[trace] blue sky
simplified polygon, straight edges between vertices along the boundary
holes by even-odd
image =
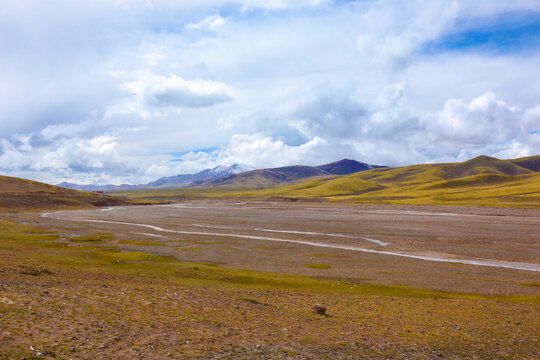
[[[0,5],[0,173],[55,183],[66,181],[82,183],[141,183],[159,178],[237,162],[257,168],[295,164],[319,164],[349,157],[370,163],[396,166],[425,162],[462,161],[481,154],[507,158],[540,154],[540,17],[540,2],[524,0],[433,1],[405,0],[334,1],[330,0],[210,0],[188,1],[158,0],[53,0],[46,2],[31,0],[7,0]]]
[[[428,51],[435,53],[445,51],[485,51],[494,53],[505,54],[517,53],[521,52],[526,53],[535,53],[540,46],[540,13],[527,11],[525,12],[511,12],[485,18],[481,18],[476,21],[469,21],[458,25],[455,33],[450,33],[437,39],[426,47]]]

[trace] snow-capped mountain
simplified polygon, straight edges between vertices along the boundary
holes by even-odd
[[[145,185],[145,187],[157,187],[161,188],[172,187],[183,187],[195,183],[213,180],[251,170],[252,169],[244,165],[234,163],[232,166],[218,166],[212,169],[207,169],[195,174],[182,174],[170,177],[164,177]]]
[[[86,191],[105,190],[105,191],[124,190],[129,190],[151,188],[166,188],[185,187],[193,184],[220,179],[221,178],[252,170],[253,169],[245,165],[235,163],[230,166],[218,166],[212,169],[207,169],[195,174],[180,174],[175,176],[165,177],[159,179],[146,184],[132,185],[122,184],[124,185],[83,185],[65,182],[57,185],[59,186],[71,189]]]

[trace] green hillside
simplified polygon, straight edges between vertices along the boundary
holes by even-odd
[[[251,183],[243,188],[239,187],[233,189],[219,186],[207,188],[181,189],[172,189],[166,192],[145,191],[122,194],[135,197],[173,198],[181,196],[204,197],[265,198],[275,197],[290,198],[291,200],[321,198],[331,201],[341,201],[362,204],[393,204],[491,206],[540,208],[540,156],[535,156],[510,160],[502,160],[485,156],[481,156],[461,163],[425,164],[394,168],[379,168],[343,176],[323,177],[291,185],[253,190]]]

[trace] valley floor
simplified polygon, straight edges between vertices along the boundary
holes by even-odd
[[[120,207],[97,210],[62,211],[44,214],[3,214],[0,226],[0,359],[99,358],[123,359],[258,358],[264,359],[453,358],[535,359],[539,357],[540,313],[540,210],[441,207],[369,206],[199,201],[173,205]],[[328,307],[326,316],[316,315],[311,309],[316,303]]]

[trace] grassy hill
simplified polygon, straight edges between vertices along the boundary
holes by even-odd
[[[4,176],[0,176],[0,212],[11,212],[34,211],[51,210],[65,208],[87,208],[109,206],[127,205],[133,203],[130,201],[106,195],[77,191],[29,180],[19,178]]]
[[[460,163],[425,164],[394,168],[379,168],[343,176],[328,176],[286,186],[274,187],[253,190],[250,182],[243,189],[240,183],[234,188],[222,186],[190,189],[172,189],[166,192],[143,191],[123,194],[128,196],[141,197],[172,198],[180,196],[254,198],[290,198],[288,200],[321,198],[331,201],[342,201],[361,204],[391,204],[493,206],[540,208],[540,156],[535,156],[510,160],[502,160],[486,156],[482,156]]]
[[[361,203],[464,205],[513,206],[522,207],[540,207],[540,172],[533,171],[540,162],[540,156],[511,160],[501,160],[485,156],[481,156],[463,163],[414,165],[406,167],[377,169],[319,182],[318,186],[311,186],[308,191],[290,187],[285,187],[266,192],[271,196],[324,197],[334,201],[339,200]],[[529,168],[523,167],[518,164],[527,164]]]

